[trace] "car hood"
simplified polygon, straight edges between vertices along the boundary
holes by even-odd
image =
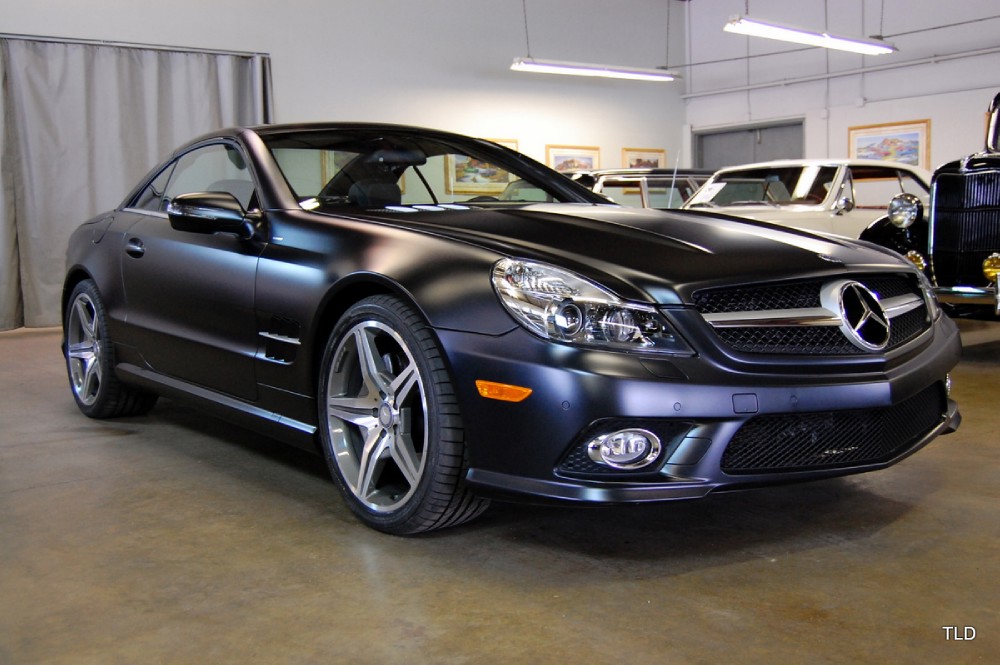
[[[793,226],[797,226],[809,222],[816,222],[828,227],[831,217],[831,212],[821,205],[801,205],[797,204],[780,206],[766,205],[735,205],[701,209],[729,215]]]
[[[842,238],[815,234],[772,224],[711,213],[688,211],[669,211],[586,204],[539,204],[522,207],[457,210],[447,208],[380,212],[372,217],[387,223],[470,243],[502,255],[552,263],[600,282],[623,297],[667,304],[690,302],[690,294],[702,288],[732,284],[770,281],[808,275],[840,274],[848,270],[910,270],[906,262],[876,248]]]

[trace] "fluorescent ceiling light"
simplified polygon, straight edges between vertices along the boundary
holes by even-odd
[[[664,69],[652,69],[617,67],[608,65],[568,62],[548,60],[544,61],[531,58],[519,58],[514,59],[510,69],[514,71],[612,78],[651,81],[670,81],[680,78],[680,74]]]
[[[825,48],[848,51],[869,55],[878,55],[891,53],[898,50],[892,45],[880,40],[837,36],[795,27],[757,20],[741,16],[733,16],[724,27],[724,31],[751,36],[755,36]]]

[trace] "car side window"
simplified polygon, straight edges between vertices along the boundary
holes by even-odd
[[[921,180],[906,172],[900,172],[900,182],[902,187],[902,191],[908,193],[915,195],[920,199],[925,206],[929,205],[929,200],[930,196],[928,188]]]
[[[226,192],[232,194],[247,211],[257,206],[254,183],[241,153],[235,148],[229,145],[215,144],[193,150],[180,157],[177,161],[163,197],[164,201],[168,202],[178,195],[196,192]]]
[[[901,192],[909,192],[926,197],[927,193],[911,175],[894,168],[885,168],[877,166],[851,167],[851,174],[853,182],[853,190],[856,207],[864,209],[885,210],[890,199]]]
[[[166,207],[166,203],[165,194],[166,186],[172,173],[174,164],[172,163],[162,170],[140,193],[134,200],[130,207],[151,211],[164,211]]]
[[[633,207],[642,207],[643,203],[641,193],[640,183],[634,180],[630,182],[626,182],[607,180],[603,180],[600,192],[618,204]]]

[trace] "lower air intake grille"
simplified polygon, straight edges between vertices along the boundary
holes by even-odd
[[[886,462],[900,454],[937,425],[946,409],[946,398],[942,386],[938,384],[897,405],[881,409],[865,409],[798,414],[768,415],[755,417],[742,426],[723,454],[722,469],[727,474],[741,474],[828,469]]]

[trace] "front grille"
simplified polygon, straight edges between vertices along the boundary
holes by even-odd
[[[859,350],[849,341],[838,328],[832,327],[785,326],[777,327],[746,327],[717,328],[716,333],[722,342],[732,349],[745,353],[762,354],[836,355],[858,354]]]
[[[717,289],[701,291],[694,294],[694,303],[701,314],[711,314],[735,312],[749,312],[816,307],[820,301],[820,291],[824,282],[818,280],[728,289]]]
[[[715,332],[725,346],[739,352],[753,354],[784,354],[813,356],[828,355],[852,355],[860,352],[837,327],[812,325],[764,326],[747,325],[734,327],[716,327]],[[820,292],[827,280],[816,279],[788,283],[706,290],[695,293],[693,298],[696,308],[705,315],[739,312],[773,312],[777,314],[784,310],[817,308],[821,306]],[[922,299],[921,291],[914,278],[896,274],[880,274],[849,277],[863,284],[882,300],[908,295],[916,295]],[[891,322],[891,334],[887,350],[901,346],[922,333],[930,326],[924,304],[895,318]]]
[[[721,465],[723,471],[730,475],[834,469],[866,464],[884,463],[904,452],[940,423],[948,404],[942,385],[936,384],[898,405],[880,409],[863,409],[797,414],[767,415],[754,417],[741,427],[724,452]]]
[[[971,173],[941,174],[937,179],[934,192],[934,204],[932,234],[934,277],[940,286],[985,286],[987,282],[982,273],[982,261],[994,252],[1000,251],[1000,171],[980,171]]]

